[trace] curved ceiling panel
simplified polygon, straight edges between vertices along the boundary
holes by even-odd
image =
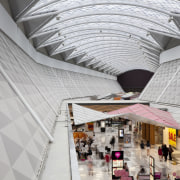
[[[117,74],[134,69],[144,69],[154,72],[158,66],[159,62],[159,54],[163,48],[151,34],[153,32],[157,33],[164,36],[173,37],[180,39],[180,33],[179,28],[172,19],[174,13],[177,14],[180,12],[180,1],[174,0],[133,0],[129,1],[119,0],[40,0],[18,19],[17,22],[30,22],[36,19],[48,16],[52,16],[51,20],[47,21],[42,25],[34,30],[28,38],[41,41],[36,46],[37,49],[48,46],[53,47],[49,53],[52,56],[56,55],[60,53],[65,53],[65,60],[68,61],[74,59],[77,64],[83,63],[86,67],[90,67],[100,71],[108,72],[113,74]]]

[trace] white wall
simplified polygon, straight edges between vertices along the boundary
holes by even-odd
[[[38,63],[29,56],[1,31],[0,32],[0,67],[4,70],[11,80],[19,90],[21,94],[26,100],[28,104],[33,110],[45,126],[48,132],[52,134],[58,110],[63,99],[68,99],[96,95],[105,95],[109,93],[118,93],[123,91],[116,80],[109,79],[101,77],[101,75],[94,76],[84,73],[79,73],[46,66]],[[44,161],[49,143],[48,139],[22,102],[16,92],[14,92],[10,85],[0,71],[0,150],[1,154],[0,159],[0,180],[37,180]],[[0,24],[8,24],[8,21],[4,22],[0,22]],[[1,17],[1,10],[0,12],[0,19]],[[68,65],[67,69],[71,67]],[[16,32],[13,33],[17,36]]]
[[[168,128],[165,128],[163,131],[163,144],[167,144],[165,145],[169,146],[169,133]]]
[[[173,48],[172,48],[162,52],[160,55],[160,62],[162,65],[162,63],[171,61],[175,60],[180,59],[180,46],[178,46]]]

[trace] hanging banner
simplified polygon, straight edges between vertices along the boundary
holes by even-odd
[[[170,128],[169,129],[169,144],[173,146],[174,147],[176,147],[176,129]]]

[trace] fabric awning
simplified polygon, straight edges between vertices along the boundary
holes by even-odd
[[[169,112],[163,111],[153,107],[150,107],[146,105],[138,104],[134,104],[136,105],[133,105],[123,108],[113,111],[109,112],[108,114],[112,115],[125,114],[126,117],[131,117],[131,121],[133,119],[133,115],[135,115],[134,117],[137,121],[138,119],[139,116],[139,121],[141,121],[145,123],[160,125],[168,127],[172,127],[176,129],[180,129],[180,124],[176,122],[172,116]]]

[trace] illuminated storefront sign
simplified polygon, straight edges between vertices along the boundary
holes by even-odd
[[[173,146],[174,147],[176,147],[176,129],[170,128],[169,129],[169,144]]]

